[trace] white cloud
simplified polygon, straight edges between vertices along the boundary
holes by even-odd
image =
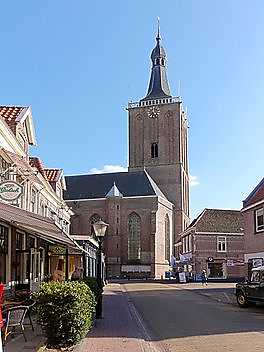
[[[120,165],[104,165],[102,169],[93,168],[89,170],[89,173],[92,174],[110,173],[119,172],[125,172],[127,171],[127,167],[124,167]]]
[[[189,178],[190,180],[190,187],[193,187],[198,185],[201,183],[198,181],[198,177],[196,176],[191,176],[191,174]]]

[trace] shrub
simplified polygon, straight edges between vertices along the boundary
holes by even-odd
[[[98,299],[98,296],[102,293],[103,289],[99,287],[97,280],[95,277],[87,277],[82,280],[91,290],[95,296],[97,302]]]
[[[91,327],[96,304],[94,295],[90,289],[86,284],[79,282],[66,282],[51,282],[42,284],[39,291],[33,294],[36,301],[36,308],[38,321],[44,330],[47,338],[48,346],[57,347],[64,347],[73,345],[85,337],[85,336]]]

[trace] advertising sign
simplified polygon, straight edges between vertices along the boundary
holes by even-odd
[[[6,201],[13,201],[17,199],[22,195],[23,191],[23,187],[19,184],[13,181],[3,181],[5,182],[0,183],[0,198]]]
[[[179,282],[182,283],[186,283],[186,276],[184,272],[180,272],[179,275]]]

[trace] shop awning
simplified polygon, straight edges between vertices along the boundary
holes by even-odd
[[[68,246],[74,247],[78,247],[78,249],[83,250],[66,234],[51,220],[42,216],[24,210],[15,206],[14,206],[0,202],[0,221],[3,221],[15,226],[27,232],[32,234],[39,235],[39,237],[52,243],[56,243]]]

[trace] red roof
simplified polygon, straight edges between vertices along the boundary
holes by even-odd
[[[44,169],[44,165],[41,159],[37,157],[29,157],[29,163],[31,167],[33,167],[37,168],[37,169],[43,176],[43,177],[47,179],[46,174]]]
[[[61,175],[62,169],[45,169],[46,176],[49,182],[58,182]]]
[[[12,125],[16,124],[16,120],[23,110],[28,108],[21,106],[0,106],[0,115],[4,118],[6,122],[9,126],[14,126]]]

